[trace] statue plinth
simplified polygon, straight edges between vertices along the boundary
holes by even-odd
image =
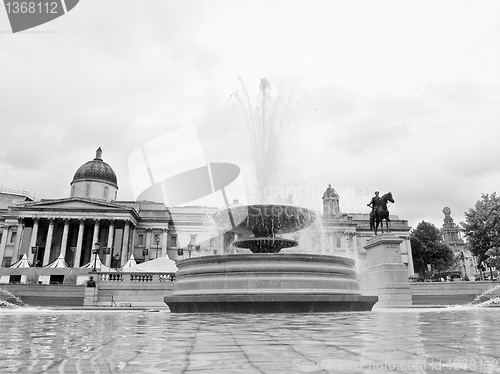
[[[401,258],[401,253],[400,244],[404,241],[394,235],[385,234],[369,240],[364,248],[367,252],[367,264],[369,265],[364,271],[363,287],[367,294],[378,296],[379,300],[375,307],[389,308],[396,307],[407,307],[412,305],[411,287],[409,281],[407,269]]]

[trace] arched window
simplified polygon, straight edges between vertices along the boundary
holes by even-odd
[[[88,183],[87,185],[86,183],[85,190],[85,196],[90,196],[90,183]]]
[[[107,199],[108,195],[108,188],[106,185],[104,188],[103,194],[103,198],[106,199]]]

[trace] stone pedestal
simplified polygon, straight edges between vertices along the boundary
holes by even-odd
[[[84,300],[84,306],[95,306],[97,301],[98,292],[97,287],[85,287]]]
[[[185,259],[177,262],[178,270],[172,294],[164,298],[172,313],[317,313],[355,311],[370,311],[378,299],[374,296],[362,295],[354,269],[355,261],[345,257],[292,253],[258,253],[252,254],[209,256]]]
[[[366,294],[378,296],[379,300],[375,307],[387,308],[406,307],[412,305],[412,301],[411,288],[406,267],[402,262],[400,244],[403,240],[393,235],[385,234],[369,240],[364,248],[367,252],[367,267],[364,272],[363,282],[364,290]]]

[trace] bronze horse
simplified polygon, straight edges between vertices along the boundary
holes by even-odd
[[[383,224],[382,220],[385,220],[386,224],[386,231],[389,232],[389,223],[390,221],[389,216],[389,212],[387,208],[387,200],[394,204],[394,200],[390,191],[381,197],[381,201],[380,206],[378,206],[375,212],[370,212],[370,230],[374,230],[376,236],[377,234],[378,226],[381,225],[382,234],[384,232],[383,228]]]

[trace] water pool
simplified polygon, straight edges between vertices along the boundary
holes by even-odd
[[[346,373],[389,372],[394,373],[457,372],[500,373],[500,350],[498,342],[500,330],[500,308],[453,307],[441,309],[420,309],[378,310],[371,312],[328,314],[283,314],[251,315],[244,314],[200,315],[172,314],[166,311],[153,312],[135,311],[68,311],[25,308],[0,310],[0,372],[37,373],[241,373],[290,373],[297,372]]]

